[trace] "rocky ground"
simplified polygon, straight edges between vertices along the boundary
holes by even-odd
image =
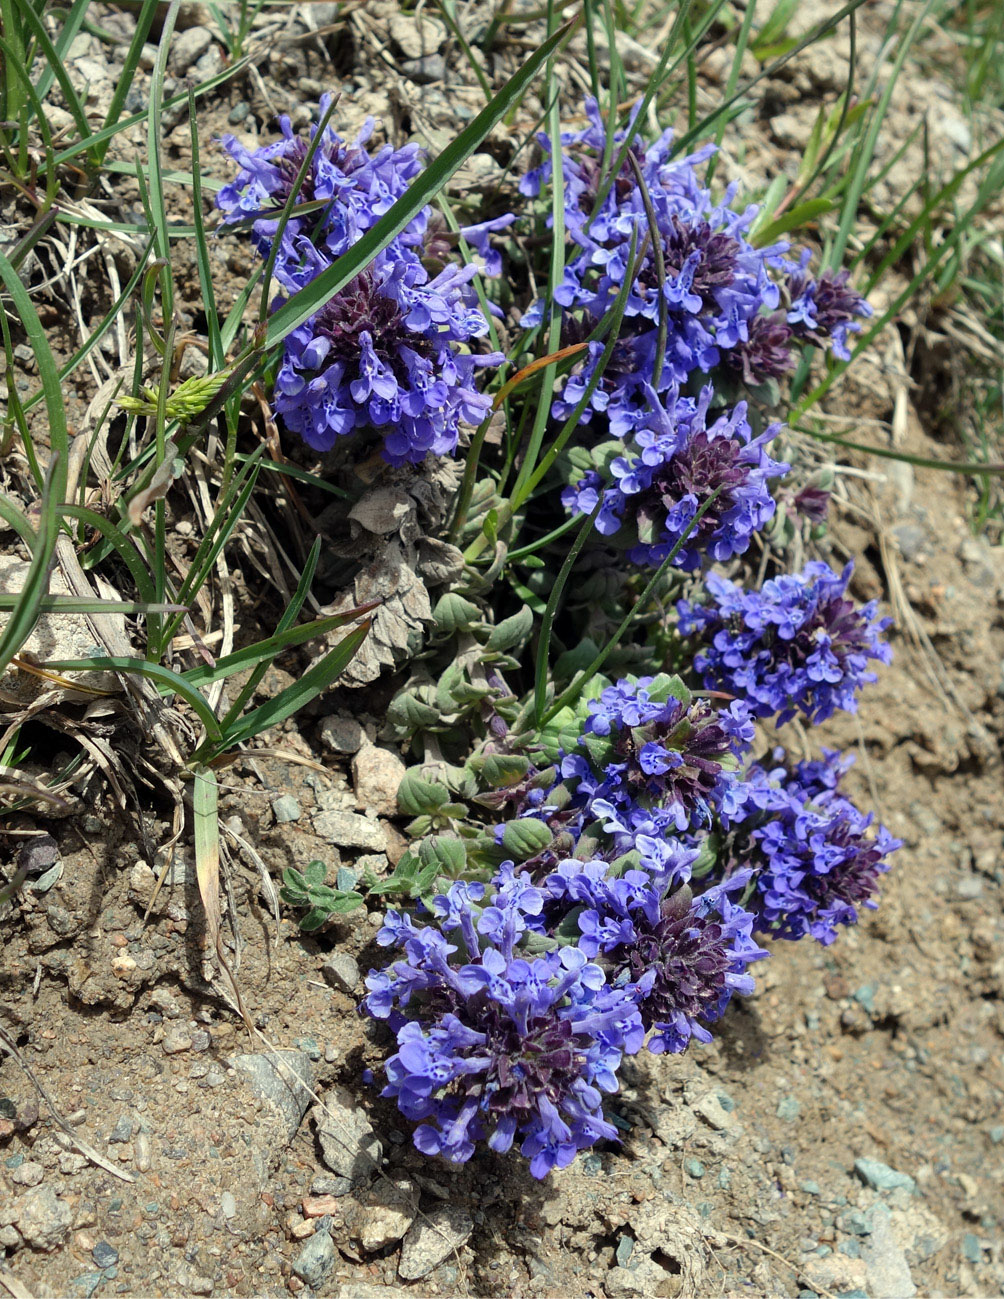
[[[94,773],[67,817],[7,822],[14,850],[29,844],[34,888],[0,923],[0,1024],[20,1058],[0,1054],[0,1280],[14,1296],[317,1293],[359,1299],[397,1293],[541,1296],[840,1295],[882,1299],[1004,1293],[1004,797],[1004,549],[969,534],[964,486],[936,471],[865,461],[839,475],[828,558],[856,558],[855,595],[887,600],[896,616],[895,659],[855,716],[830,724],[810,741],[857,749],[856,789],[903,842],[877,912],[827,950],[802,943],[759,967],[757,995],[732,1007],[713,1046],[630,1062],[614,1112],[623,1137],[539,1185],[514,1161],[486,1156],[457,1171],[420,1157],[391,1107],[363,1079],[384,1055],[380,1033],[355,1016],[361,974],[383,958],[372,941],[379,917],[359,910],[321,935],[306,937],[274,898],[281,869],[319,859],[344,886],[366,865],[385,870],[405,847],[394,797],[402,760],[380,737],[387,675],[365,691],[344,690],[268,738],[269,750],[226,773],[222,801],[228,851],[223,923],[234,971],[257,1028],[253,1040],[213,986],[190,845],[183,839],[161,892],[144,847],[171,837],[171,803],[154,792],[133,804]],[[481,92],[437,22],[380,2],[360,8],[314,4],[285,12],[255,73],[203,101],[205,141],[224,128],[266,137],[274,109],[296,109],[306,122],[324,88],[342,89],[348,129],[367,111],[381,115],[392,138],[415,131],[435,148],[479,107]],[[865,437],[919,455],[945,456],[916,392],[902,332],[893,330],[830,407],[859,421]],[[840,40],[769,88],[734,170],[798,169],[799,130],[843,78]],[[367,529],[381,511],[358,515],[355,537],[408,547],[437,504],[382,479],[373,490],[403,492],[393,532]],[[948,89],[914,81],[899,90],[902,133],[926,105],[957,150],[969,147]],[[197,21],[181,33],[170,59],[173,77],[204,79],[224,62],[212,29]],[[106,45],[81,36],[68,66],[100,92],[116,75]],[[405,632],[421,623],[426,574],[392,593]],[[246,248],[231,241],[217,245],[222,280],[234,288],[251,263]],[[199,286],[179,247],[179,293],[197,328]],[[174,165],[190,160],[189,126],[167,122]],[[471,168],[491,180],[502,168],[491,144]],[[266,677],[261,692],[274,694],[292,679],[295,663]],[[625,49],[635,80],[647,71],[646,50]],[[521,57],[517,41],[488,72],[500,76]],[[712,97],[721,76],[710,59],[699,93]],[[84,410],[95,389],[85,377],[70,398]],[[223,177],[225,162],[207,146],[204,165]],[[129,14],[109,9],[106,21],[128,30]],[[867,27],[861,45],[874,56],[877,36]],[[124,178],[115,203],[135,199]],[[110,350],[105,370],[127,362]]]

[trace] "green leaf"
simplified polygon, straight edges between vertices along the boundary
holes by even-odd
[[[440,597],[433,610],[433,616],[438,631],[449,635],[468,630],[470,626],[481,621],[481,612],[475,604],[455,592],[449,592]]]
[[[444,874],[457,879],[466,867],[466,848],[462,841],[454,837],[440,835],[424,839],[419,847],[419,860],[424,871],[434,866],[436,874]]]
[[[693,697],[691,692],[682,681],[679,676],[659,673],[647,689],[648,696],[653,702],[664,703],[670,698],[676,699],[686,707],[690,707]]]
[[[528,860],[549,847],[553,840],[553,836],[549,828],[544,823],[533,818],[521,818],[507,824],[502,837],[502,845],[506,852],[518,861]]]
[[[512,787],[525,778],[530,766],[529,759],[521,755],[498,753],[494,753],[484,757],[479,764],[481,780],[491,789],[504,789]]]
[[[403,814],[413,816],[436,813],[450,802],[450,793],[447,787],[439,782],[426,779],[413,769],[406,772],[398,789],[398,804]]]
[[[436,724],[440,718],[440,713],[435,707],[423,701],[416,691],[407,691],[395,697],[388,709],[387,716],[392,725],[409,734],[426,729]]]
[[[831,199],[819,197],[805,201],[771,222],[757,232],[754,242],[758,248],[774,243],[784,234],[807,225],[836,207],[836,203]]]
[[[517,613],[505,619],[493,628],[486,643],[486,649],[502,653],[522,649],[528,641],[533,629],[533,613],[525,603]]]

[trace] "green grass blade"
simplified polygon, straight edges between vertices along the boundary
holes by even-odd
[[[543,725],[543,718],[546,705],[551,636],[555,616],[562,599],[565,587],[579,554],[592,531],[603,502],[602,492],[591,514],[584,517],[572,545],[569,549],[549,596],[541,620],[536,652],[534,698],[534,714],[538,728]]]
[[[39,612],[47,614],[114,614],[131,615],[175,612],[180,606],[167,604],[156,605],[135,601],[102,599],[98,597],[72,597],[59,595],[43,597]],[[0,594],[0,610],[8,611],[18,608],[21,595]]]
[[[279,654],[343,627],[374,607],[372,602],[362,610],[354,609],[281,630],[274,635],[217,660],[214,665],[205,664],[182,674],[190,684],[200,689],[249,668],[267,670]],[[225,730],[230,714],[241,711],[235,703],[221,724]]]
[[[64,674],[70,672],[112,671],[141,676],[154,682],[162,696],[178,695],[188,704],[200,719],[210,740],[218,741],[220,737],[220,727],[214,713],[200,693],[189,686],[183,676],[159,664],[138,658],[115,656],[95,656],[90,658],[47,662],[41,665],[47,669]]]
[[[66,103],[82,139],[89,137],[91,130],[83,106],[73,86],[65,67],[63,59],[56,49],[44,25],[27,0],[14,0],[27,28],[31,30],[46,64],[46,69],[41,76],[36,94],[39,100],[43,100],[51,87],[53,80],[57,81]]]
[[[137,25],[124,60],[122,71],[117,81],[104,123],[104,128],[114,127],[117,123],[134,80],[139,61],[159,5],[159,0],[144,0],[137,18]],[[97,161],[102,164],[112,139],[111,135],[93,150]]]
[[[277,626],[276,635],[282,634],[293,626],[303,607],[315,574],[321,548],[321,537],[317,536],[307,557],[295,591]],[[240,715],[267,671],[268,663],[264,661],[254,668],[249,679],[220,723],[224,729]]]
[[[265,730],[292,715],[330,686],[345,669],[362,644],[370,629],[371,623],[367,621],[344,638],[297,682],[244,716],[226,730],[221,740],[218,752],[223,752],[249,740]]]
[[[4,672],[12,659],[20,650],[34,629],[47,595],[52,557],[58,535],[58,516],[55,509],[53,480],[55,476],[55,466],[61,457],[54,454],[49,473],[43,486],[41,518],[24,587],[18,596],[14,609],[0,637],[0,675]]]

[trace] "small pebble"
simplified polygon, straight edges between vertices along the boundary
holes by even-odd
[[[698,1159],[694,1157],[690,1157],[684,1161],[684,1171],[692,1178],[696,1180],[702,1179],[706,1172],[705,1165]]]
[[[27,1187],[33,1187],[39,1185],[44,1177],[44,1169],[42,1164],[33,1160],[27,1160],[22,1163],[11,1173],[11,1180],[16,1184]]]
[[[119,1253],[112,1245],[105,1241],[101,1241],[96,1244],[91,1252],[94,1263],[100,1268],[104,1268],[112,1266],[118,1262]]]
[[[149,1132],[141,1131],[136,1136],[134,1143],[134,1154],[135,1166],[139,1172],[149,1171],[152,1159],[152,1144]]]
[[[350,994],[354,992],[359,984],[360,976],[359,965],[353,957],[345,953],[335,953],[322,965],[322,972],[330,984],[341,991]]]
[[[982,1262],[983,1251],[979,1238],[971,1233],[966,1233],[963,1238],[962,1245],[962,1252],[965,1259],[971,1263],[976,1264]]]
[[[276,822],[280,824],[298,821],[302,814],[301,805],[292,795],[283,795],[273,801],[272,808]]]
[[[165,1053],[172,1054],[183,1052],[192,1048],[193,1040],[189,1032],[183,1027],[173,1027],[168,1029],[162,1043],[162,1048]]]
[[[233,106],[228,115],[228,123],[236,126],[243,122],[250,115],[251,107],[247,101],[240,101]]]
[[[132,1137],[133,1126],[131,1118],[126,1115],[122,1115],[117,1121],[108,1138],[108,1143],[124,1143],[130,1141]]]
[[[237,1209],[237,1204],[235,1196],[230,1192],[223,1192],[220,1197],[220,1204],[221,1210],[225,1218],[231,1219],[236,1215]]]
[[[995,1144],[999,1144],[1004,1143],[1004,1125],[996,1125],[990,1128],[989,1133],[990,1140]]]
[[[776,1114],[778,1118],[785,1122],[792,1122],[798,1119],[801,1111],[801,1107],[799,1102],[794,1096],[786,1096],[781,1098],[777,1105]]]

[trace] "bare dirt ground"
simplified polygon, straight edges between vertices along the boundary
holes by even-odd
[[[896,616],[895,659],[854,716],[792,741],[857,749],[856,791],[903,841],[877,911],[828,949],[802,943],[760,967],[756,996],[730,1009],[715,1044],[680,1057],[637,1057],[614,1106],[623,1143],[596,1150],[541,1186],[514,1162],[487,1156],[458,1171],[427,1161],[362,1074],[382,1058],[382,1044],[355,1013],[360,974],[382,959],[365,909],[316,937],[301,936],[294,915],[273,916],[274,883],[284,867],[321,859],[335,873],[394,862],[405,844],[393,811],[396,764],[375,745],[393,682],[340,691],[266,741],[313,767],[263,754],[228,771],[222,807],[230,852],[224,916],[232,962],[260,1035],[253,1041],[213,987],[187,829],[160,895],[145,848],[171,839],[172,804],[154,785],[118,792],[97,773],[77,790],[71,816],[6,821],[8,855],[30,842],[63,866],[58,881],[0,920],[0,1021],[67,1123],[62,1129],[14,1059],[0,1056],[0,1288],[36,1296],[314,1293],[366,1299],[404,1287],[424,1295],[863,1295],[871,1299],[1004,1293],[1004,794],[1004,550],[968,532],[965,487],[939,472],[864,459],[839,477],[827,557],[857,559],[855,595],[886,600]],[[481,89],[437,22],[379,2],[339,16],[336,6],[309,5],[286,14],[255,74],[202,103],[203,163],[222,178],[227,166],[209,141],[225,129],[267,139],[274,110],[312,109],[326,88],[343,92],[343,134],[373,111],[395,141],[414,131],[435,150],[481,105]],[[829,412],[853,419],[864,440],[931,457],[952,452],[930,436],[931,420],[913,405],[915,346],[938,331],[938,319],[906,321],[835,393]],[[773,82],[726,163],[739,176],[796,170],[805,125],[842,85],[846,44],[838,39]],[[919,74],[897,90],[901,136],[924,110],[940,125],[959,121],[950,90]],[[253,537],[237,592],[238,620],[250,633],[271,596],[255,566]],[[246,247],[231,237],[217,245],[222,292],[235,291],[251,262]],[[507,141],[492,138],[470,166],[470,184],[493,187],[506,161]],[[198,332],[201,293],[179,245],[181,309]],[[168,164],[190,164],[188,123],[168,124]],[[84,313],[99,314],[106,294],[94,269],[81,279]],[[378,540],[334,513],[327,526],[377,555]],[[424,589],[392,593],[419,628]],[[410,516],[433,530],[436,500],[421,492]],[[272,671],[261,692],[276,692],[299,668],[295,659]],[[517,41],[486,71],[497,80],[521,58]],[[712,55],[702,73],[701,96],[714,96],[721,71]],[[74,55],[115,69],[105,46],[93,41]],[[80,418],[102,372],[79,380]],[[105,210],[136,202],[124,178]],[[580,65],[569,63],[568,103],[578,101]],[[648,71],[645,52],[628,50],[636,81]],[[874,58],[876,38],[866,24],[863,58]],[[333,561],[326,577],[334,600],[341,570]],[[108,20],[128,31],[129,17],[109,9]],[[400,473],[375,480],[406,492]],[[106,371],[128,359],[110,352]],[[199,57],[221,59],[214,42]]]

